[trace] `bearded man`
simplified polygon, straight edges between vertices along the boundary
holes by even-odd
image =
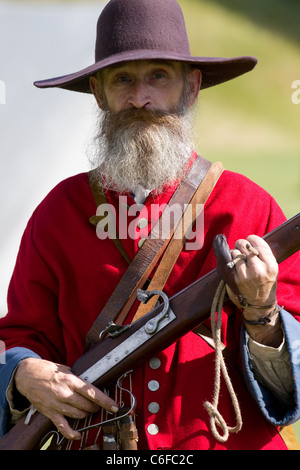
[[[255,58],[218,59],[191,56],[181,9],[175,0],[110,0],[98,19],[95,64],[77,73],[35,83],[41,88],[54,86],[82,92],[93,92],[99,107],[99,124],[94,162],[96,167],[90,174],[81,174],[67,179],[55,187],[35,211],[25,231],[8,293],[9,313],[0,322],[0,335],[6,346],[6,364],[1,366],[1,421],[3,434],[26,412],[36,410],[50,418],[65,439],[80,440],[82,424],[76,427],[66,418],[87,419],[91,414],[116,413],[121,403],[72,373],[70,368],[83,353],[88,332],[122,278],[128,266],[139,252],[158,216],[151,220],[139,215],[135,218],[129,210],[136,204],[148,210],[166,205],[191,169],[202,160],[192,149],[191,130],[191,112],[201,89],[216,85],[250,71],[256,64]],[[131,379],[132,392],[136,399],[136,424],[139,435],[139,449],[287,449],[278,428],[295,422],[299,416],[299,361],[292,360],[300,327],[298,322],[300,313],[298,255],[292,257],[279,268],[269,247],[262,237],[285,220],[281,210],[270,195],[243,176],[224,170],[204,205],[203,244],[196,249],[183,248],[164,286],[164,292],[171,297],[216,267],[211,243],[218,233],[225,233],[235,259],[235,281],[240,293],[247,302],[243,307],[229,289],[230,301],[224,305],[222,315],[222,340],[234,359],[235,370],[230,373],[241,411],[239,427],[228,426],[229,434],[226,438],[210,433],[209,416],[203,404],[212,397],[214,378],[214,351],[208,342],[191,331],[132,372]],[[122,210],[127,213],[126,224],[137,223],[136,236],[121,239],[126,260],[110,236],[97,237],[94,218],[97,208],[91,188],[95,183],[116,215],[118,233],[124,229],[118,221]],[[221,414],[230,425],[234,420],[231,394],[224,390],[219,404]],[[123,321],[127,325],[135,318],[136,304]]]

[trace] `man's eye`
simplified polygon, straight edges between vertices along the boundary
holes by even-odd
[[[116,85],[121,85],[125,83],[125,84],[129,82],[130,80],[129,76],[126,74],[119,74],[121,75],[116,75],[116,76],[112,78],[112,83],[114,83]]]
[[[126,83],[129,82],[129,77],[126,75],[120,75],[115,78],[115,83],[120,84]]]

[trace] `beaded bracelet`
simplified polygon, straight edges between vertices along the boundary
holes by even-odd
[[[283,306],[281,307],[276,304],[272,312],[267,316],[255,321],[249,320],[246,319],[242,312],[242,318],[245,323],[252,325],[261,325],[265,326],[266,324],[271,322],[271,317],[275,314],[279,313],[284,307]],[[264,309],[269,308],[273,305],[270,306],[266,306],[262,307],[263,306],[256,306],[247,304],[249,305],[246,306],[259,309]],[[243,309],[245,308],[247,307],[243,307]]]

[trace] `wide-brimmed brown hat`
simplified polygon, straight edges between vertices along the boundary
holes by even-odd
[[[57,87],[80,92],[90,93],[89,78],[101,69],[127,61],[159,59],[185,62],[194,65],[202,71],[202,88],[210,87],[232,79],[252,70],[258,61],[253,57],[248,56],[229,58],[207,57],[191,57],[189,43],[184,18],[180,7],[176,0],[110,0],[101,13],[97,23],[97,31],[95,51],[95,64],[74,73],[33,83],[40,88]]]

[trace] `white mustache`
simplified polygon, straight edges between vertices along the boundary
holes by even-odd
[[[98,134],[96,138],[97,147],[93,165],[99,167],[99,173],[106,188],[124,192],[133,191],[137,187],[142,187],[151,191],[161,192],[167,186],[182,178],[187,170],[187,163],[191,153],[191,133],[192,125],[188,114],[183,115],[164,113],[156,111],[130,109],[123,111],[117,115],[100,112]]]

